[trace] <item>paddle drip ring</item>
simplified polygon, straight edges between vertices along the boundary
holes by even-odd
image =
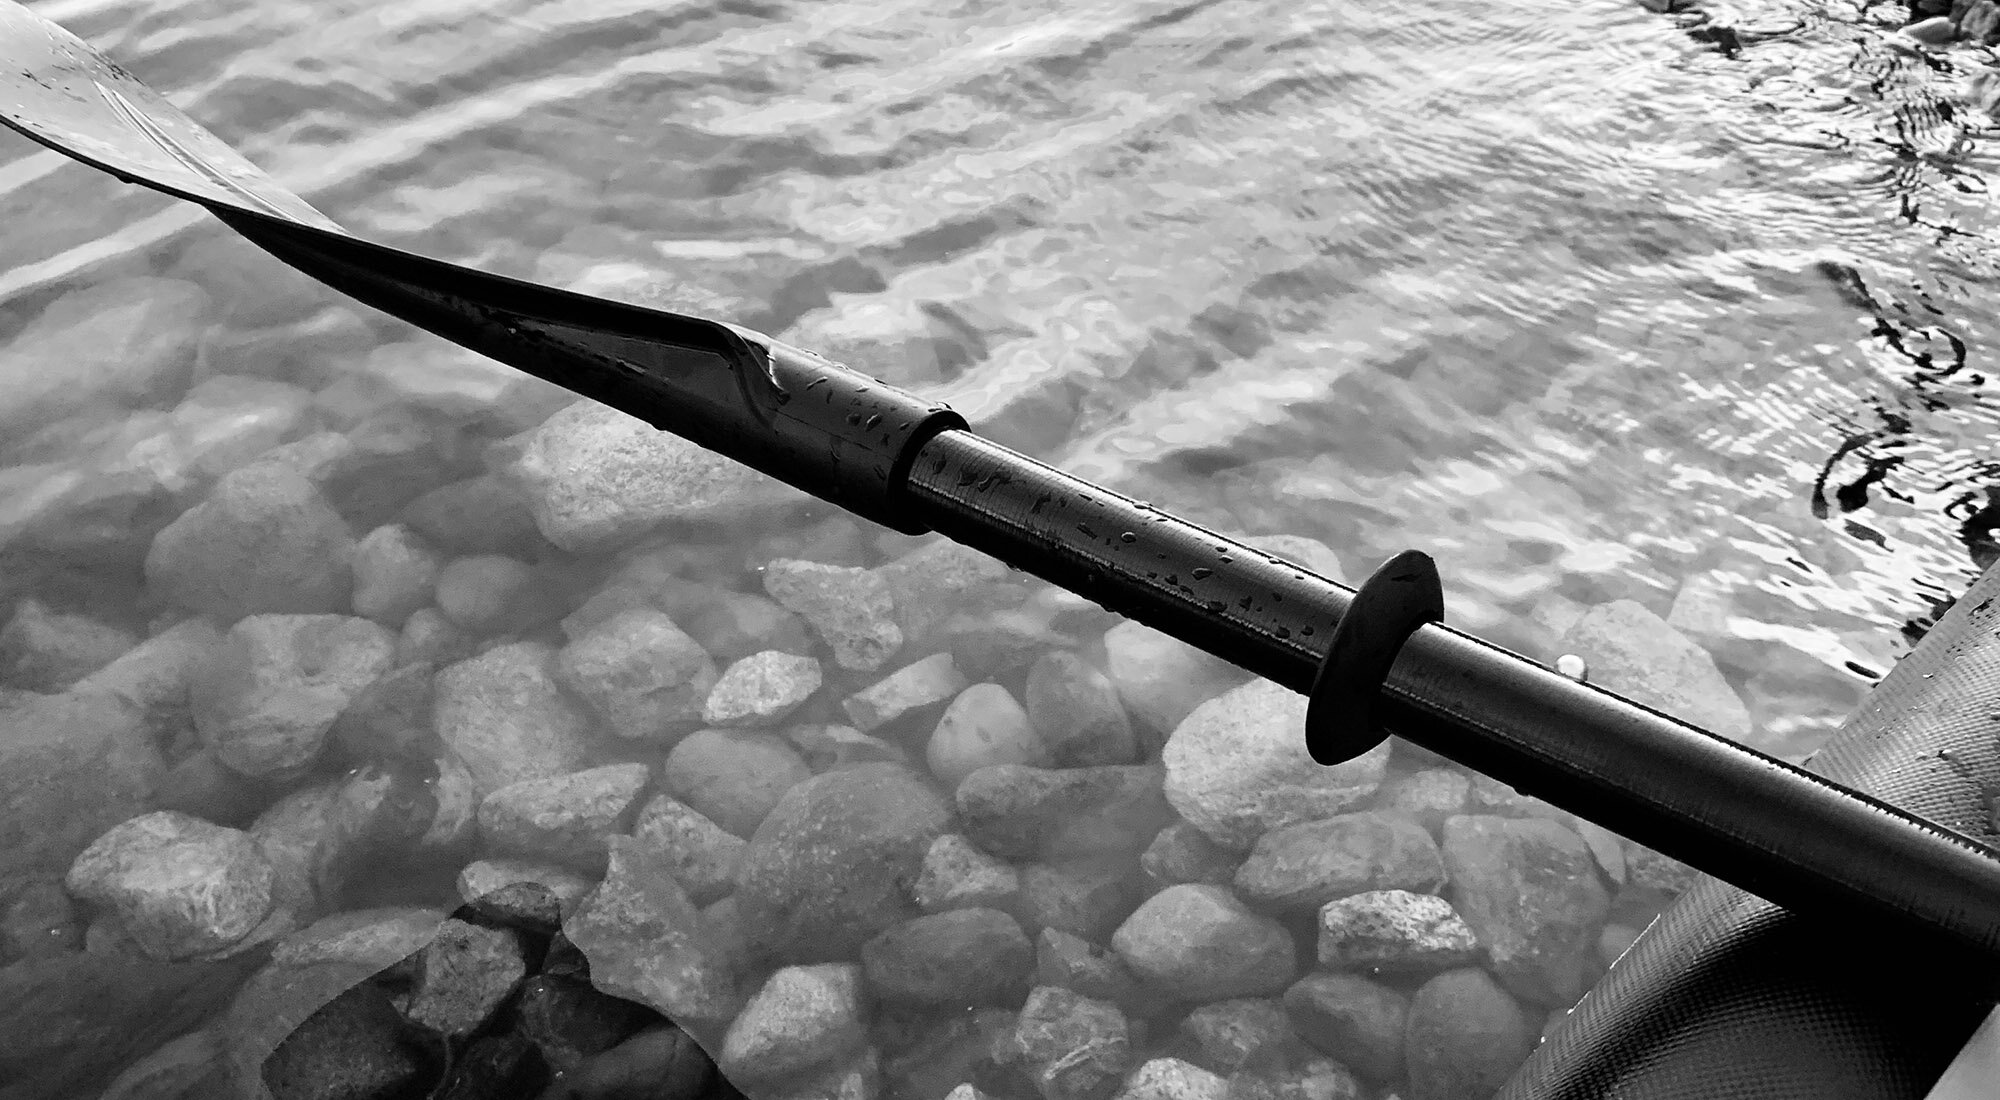
[[[1361,585],[1337,625],[1310,692],[1305,728],[1308,751],[1316,762],[1326,766],[1352,759],[1381,744],[1388,736],[1373,717],[1372,707],[1404,642],[1425,623],[1443,621],[1442,585],[1433,559],[1419,551],[1400,552],[1377,568]]]

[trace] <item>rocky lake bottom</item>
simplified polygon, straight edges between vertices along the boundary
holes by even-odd
[[[57,301],[12,346],[47,363],[100,344],[108,316],[131,327],[98,380],[178,389],[180,401],[76,433],[73,384],[22,401],[64,430],[15,449],[82,452],[6,518],[15,550],[0,645],[0,1034],[5,1097],[447,1096],[451,1074],[521,1072],[548,1096],[678,1096],[707,1082],[692,1043],[754,1098],[1111,1100],[1485,1096],[1690,878],[1686,868],[1399,740],[1328,768],[1304,751],[1303,698],[950,542],[871,529],[695,446],[452,348],[410,342],[319,388],[193,366],[200,289],[152,278],[117,281]],[[1564,634],[1596,682],[1720,729],[1747,730],[1745,711],[1702,648],[1635,602],[1589,608]],[[1258,548],[1332,576],[1341,565],[1323,543],[1281,534],[1243,537]],[[632,1093],[615,1067],[636,1060],[662,1069]]]

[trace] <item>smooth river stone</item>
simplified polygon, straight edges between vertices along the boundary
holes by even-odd
[[[1178,813],[1223,847],[1244,851],[1270,830],[1334,816],[1364,803],[1381,783],[1391,749],[1387,741],[1353,759],[1329,767],[1315,762],[1307,750],[1304,733],[1307,698],[1260,678],[1199,705],[1170,735],[1161,757],[1166,769],[1165,796]]]
[[[588,719],[569,700],[555,679],[556,652],[545,644],[524,642],[504,645],[440,670],[435,681],[432,716],[435,733],[465,766],[482,796],[512,783],[567,774],[586,764]]]
[[[1188,884],[1169,887],[1140,905],[1112,936],[1111,944],[1128,966],[1152,987],[1176,999],[1204,1002],[1236,997],[1273,995],[1283,990],[1295,977],[1297,962],[1293,937],[1276,920],[1252,912],[1226,890],[1212,886]]]
[[[226,635],[207,672],[192,684],[190,703],[195,727],[222,763],[244,775],[256,777],[288,773],[315,760],[340,714],[391,667],[396,639],[375,621],[347,615],[259,615],[244,617]]]
[[[348,611],[353,583],[350,560],[355,542],[343,518],[308,480],[288,469],[259,463],[222,476],[206,498],[170,523],[155,536],[144,563],[148,587],[176,604],[229,622],[256,613],[323,613]]]

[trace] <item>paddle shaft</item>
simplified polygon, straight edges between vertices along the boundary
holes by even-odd
[[[1986,848],[1923,819],[1444,626],[1424,626],[1405,643],[1383,689],[1379,710],[1387,728],[1418,744],[1789,909],[1951,940],[1989,960],[2000,958],[2000,864]],[[916,517],[938,531],[1296,691],[1307,692],[1351,589],[963,431],[945,431],[920,448],[905,487]]]

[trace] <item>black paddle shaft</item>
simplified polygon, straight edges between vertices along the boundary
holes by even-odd
[[[67,32],[8,0],[0,1],[0,121],[53,149],[129,181],[202,203],[267,252],[353,297],[512,366],[629,413],[874,520],[911,533],[931,528],[1294,690],[1309,693],[1323,668],[1388,669],[1369,707],[1319,707],[1334,717],[1362,710],[1405,738],[1800,913],[1864,920],[1976,958],[1970,973],[2000,976],[2000,862],[1988,848],[1911,814],[1435,623],[1417,626],[1391,655],[1383,649],[1425,616],[1425,599],[1384,598],[1385,621],[1347,623],[1356,593],[1325,578],[978,438],[953,411],[749,330],[505,279],[357,239],[283,188],[125,70]],[[1351,664],[1325,660],[1336,630],[1359,644]],[[1314,743],[1366,747],[1376,731],[1348,729]],[[1348,704],[1367,701],[1373,685],[1341,684]]]

